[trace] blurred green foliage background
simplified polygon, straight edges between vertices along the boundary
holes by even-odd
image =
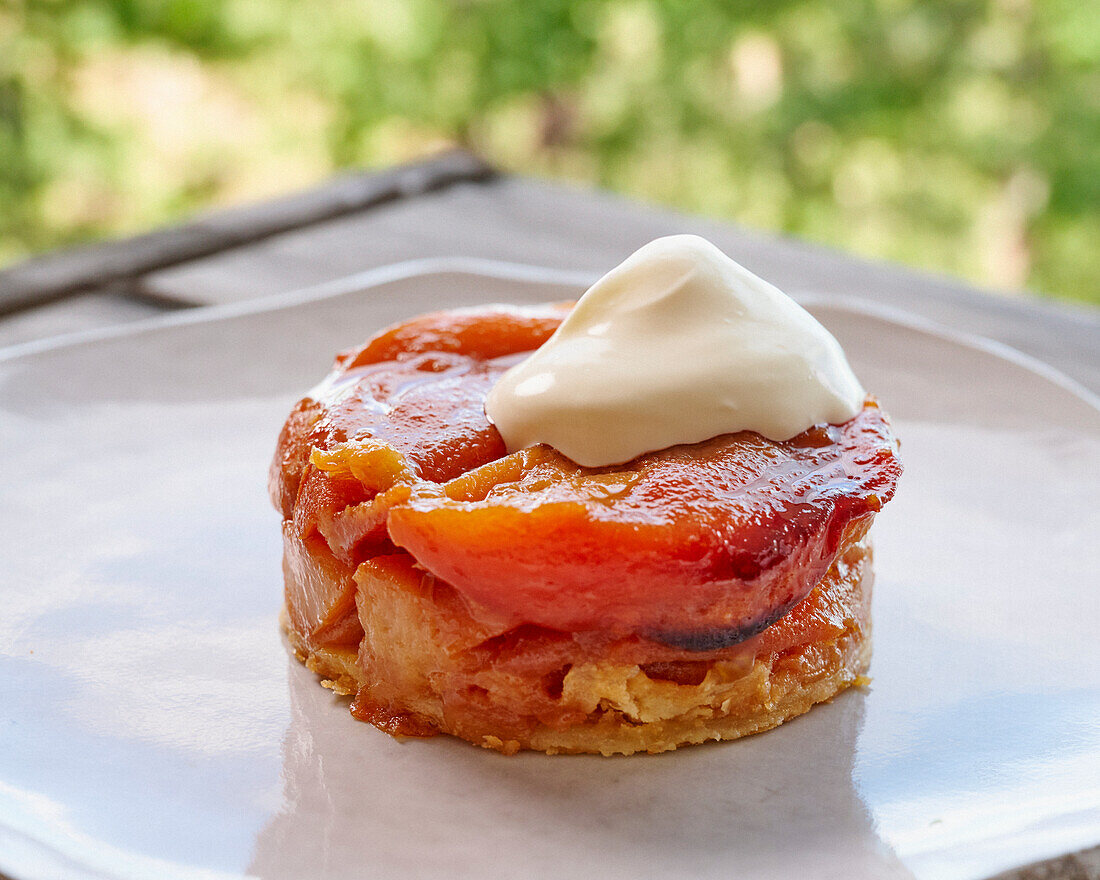
[[[1100,13],[1086,0],[683,0],[520,0],[0,0],[0,264],[65,244],[147,229],[196,211],[309,186],[342,167],[393,164],[453,143],[468,146],[506,169],[603,185],[630,195],[766,229],[789,232],[848,250],[960,275],[985,285],[1100,303]]]

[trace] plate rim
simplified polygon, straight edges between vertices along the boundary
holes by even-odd
[[[267,313],[369,290],[393,283],[434,275],[455,274],[485,277],[495,280],[582,287],[589,287],[601,273],[474,257],[454,256],[422,258],[391,263],[256,299],[183,310],[113,326],[77,331],[0,348],[0,365],[66,348],[97,343],[173,328]],[[803,307],[832,307],[882,320],[916,332],[990,355],[1041,377],[1076,397],[1100,415],[1100,395],[1045,361],[1002,342],[974,333],[963,331],[897,307],[868,301],[848,294],[827,294],[808,288],[798,288],[788,293]]]

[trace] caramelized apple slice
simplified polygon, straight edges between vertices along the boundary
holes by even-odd
[[[311,645],[345,644],[357,630],[351,573],[359,561],[394,550],[386,532],[385,518],[391,506],[407,497],[413,485],[422,492],[505,454],[504,443],[484,415],[484,398],[501,373],[519,356],[546,341],[568,311],[568,305],[526,308],[500,306],[423,316],[384,330],[358,351],[339,356],[333,373],[312,394],[297,404],[282,431],[270,474],[271,497],[286,519],[287,605],[294,630]]]
[[[553,333],[572,308],[573,303],[553,303],[533,306],[487,306],[430,313],[390,327],[375,336],[359,349],[343,353],[337,357],[337,366],[346,370],[365,365],[406,358],[410,355],[427,352],[452,353],[483,360],[487,360],[520,352],[530,352],[541,346]]]
[[[442,482],[503,455],[506,451],[498,433],[484,415],[484,399],[497,378],[520,356],[536,348],[551,335],[570,308],[566,304],[523,308],[495,306],[426,315],[385,329],[359,349],[338,356],[333,372],[311,395],[298,402],[281,434],[270,474],[271,496],[286,518],[291,515],[306,467],[314,450],[325,452],[342,443],[365,440],[385,444],[404,457],[417,478]]]
[[[443,492],[414,496],[389,512],[389,536],[425,568],[494,615],[564,631],[638,632],[691,649],[710,650],[756,635],[806,597],[830,567],[843,545],[861,536],[880,507],[892,494],[900,470],[894,438],[877,404],[869,399],[860,414],[842,426],[819,426],[782,444],[748,431],[645,455],[625,465],[593,469],[580,467],[548,447],[534,447],[494,461],[447,483]]]

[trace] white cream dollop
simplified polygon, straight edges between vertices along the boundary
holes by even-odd
[[[617,464],[673,445],[699,442],[726,433],[750,429],[777,441],[788,439],[819,422],[844,423],[859,411],[866,395],[834,336],[788,296],[739,265],[706,240],[694,235],[673,235],[645,245],[589,288],[552,337],[528,358],[505,373],[489,394],[485,410],[512,451],[545,442],[584,467]]]

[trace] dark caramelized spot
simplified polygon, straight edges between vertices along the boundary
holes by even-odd
[[[551,699],[560,699],[563,693],[564,685],[564,679],[572,667],[572,664],[567,664],[557,669],[552,671],[543,676],[542,685],[545,692]]]
[[[773,610],[748,625],[729,628],[718,627],[685,631],[650,631],[647,636],[658,643],[694,652],[707,652],[729,648],[756,636],[785,616],[797,601]]]
[[[640,668],[647,677],[653,680],[672,682],[679,685],[698,686],[704,681],[712,665],[711,661],[670,661],[643,664]]]

